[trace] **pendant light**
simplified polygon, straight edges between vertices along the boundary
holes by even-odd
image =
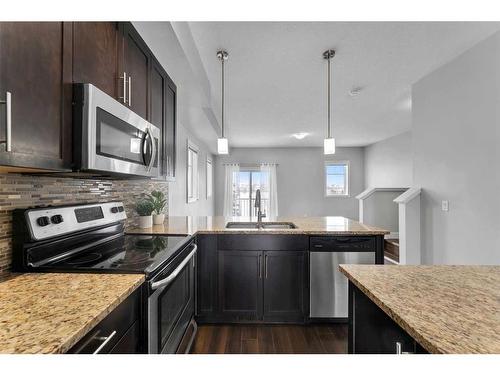
[[[228,154],[228,141],[225,137],[224,118],[224,105],[225,105],[224,101],[225,97],[224,93],[225,89],[224,84],[224,63],[228,58],[228,54],[225,50],[221,50],[217,52],[217,58],[221,61],[222,77],[222,86],[221,91],[222,95],[221,102],[221,137],[217,141],[217,148],[218,154]]]
[[[325,58],[328,63],[328,71],[327,75],[328,83],[327,81],[328,91],[328,106],[327,104],[328,111],[327,138],[324,139],[324,154],[327,155],[335,154],[335,138],[332,137],[331,120],[331,61],[335,55],[335,50],[328,50],[323,53],[324,60]]]

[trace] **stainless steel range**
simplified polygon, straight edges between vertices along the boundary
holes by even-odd
[[[146,277],[144,309],[145,314],[144,335],[148,353],[175,353],[179,350],[188,351],[196,333],[196,324],[194,320],[195,296],[195,256],[197,247],[191,236],[169,236],[125,235],[124,230],[126,215],[122,201],[59,207],[45,207],[14,211],[14,270],[25,272],[91,272],[114,273],[143,273]]]

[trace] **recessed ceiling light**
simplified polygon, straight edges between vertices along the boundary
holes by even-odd
[[[363,89],[362,87],[357,86],[352,88],[348,91],[349,96],[354,97],[359,95]]]
[[[310,134],[306,132],[298,132],[300,133],[296,133],[292,134],[293,137],[300,140],[304,138]]]

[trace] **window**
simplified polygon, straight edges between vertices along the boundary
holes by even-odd
[[[333,162],[327,161],[325,164],[325,197],[345,196],[349,195],[349,162]]]
[[[188,141],[187,152],[187,202],[189,203],[194,202],[198,200],[198,191],[199,187],[198,178],[198,150],[197,146]]]
[[[207,158],[206,165],[206,180],[207,178],[206,185],[206,195],[207,199],[212,197],[213,183],[213,170],[212,163],[211,159]]]
[[[268,183],[268,175],[256,168],[252,169],[240,170],[233,180],[233,216],[242,217],[251,220],[257,218],[257,212],[254,206],[257,189],[261,189],[261,207],[263,212],[269,212],[269,190],[264,188]]]

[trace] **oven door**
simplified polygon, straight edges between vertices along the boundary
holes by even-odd
[[[159,164],[160,156],[160,130],[149,122],[145,120],[123,105],[91,84],[83,84],[82,131],[82,148],[81,164],[82,170],[101,171],[113,174],[122,174],[152,177],[158,177],[160,172]]]
[[[194,315],[195,300],[195,255],[198,248],[194,243],[189,249],[189,254],[178,264],[174,270],[166,275],[162,275],[159,280],[153,280],[150,284],[151,293],[148,300],[148,352],[151,354],[175,354]]]

